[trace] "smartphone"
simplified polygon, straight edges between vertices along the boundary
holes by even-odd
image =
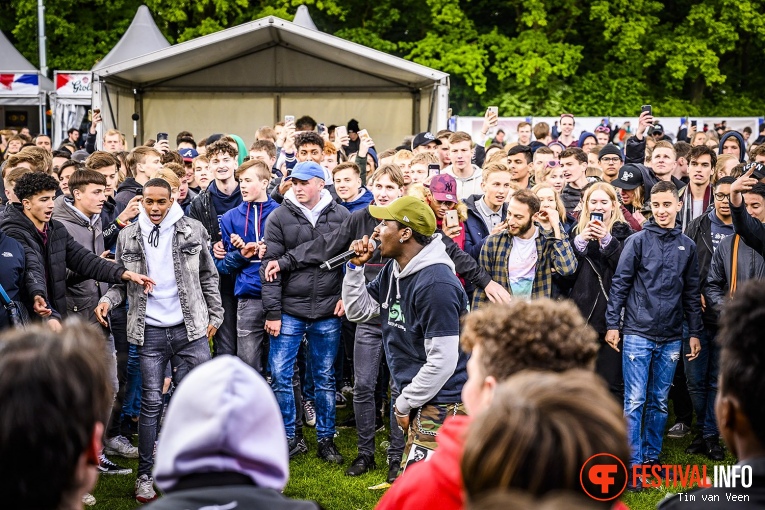
[[[370,138],[370,137],[366,129],[362,129],[358,131],[358,135],[361,139],[366,140]]]
[[[290,123],[294,123],[295,119],[295,117],[291,115],[286,115],[284,120],[285,124]]]
[[[455,210],[447,210],[444,219],[444,225],[447,227],[453,227],[459,225],[459,221],[458,212]]]
[[[590,221],[597,221],[602,223],[603,221],[603,214],[598,212],[592,212],[590,216]]]
[[[652,106],[650,105],[643,105],[641,109],[641,112],[648,112],[649,115],[652,116]]]
[[[106,259],[111,260],[115,260],[115,254],[111,252],[109,252],[105,257]]]
[[[498,116],[498,107],[496,106],[490,106],[487,108],[487,112],[491,113],[495,116]]]
[[[100,109],[97,108],[92,110],[94,114],[100,114]]]
[[[321,136],[322,135],[326,132],[326,127],[324,123],[319,123],[318,126],[318,132]]]
[[[434,164],[428,164],[428,175],[431,176],[440,174],[440,165],[436,163],[432,163]]]
[[[337,126],[335,129],[335,139],[339,141],[340,140],[348,135],[346,126]]]
[[[169,134],[160,132],[161,133],[157,133],[157,142],[162,141],[167,141],[168,139],[168,135]]]
[[[691,122],[691,126],[693,127],[697,127],[697,122],[696,120],[692,120]]]

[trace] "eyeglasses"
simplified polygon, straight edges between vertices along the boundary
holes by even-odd
[[[608,163],[616,163],[620,161],[621,161],[621,159],[617,157],[604,157],[600,159],[601,162]]]
[[[730,198],[730,193],[715,193],[714,196],[715,199],[719,201],[722,201]]]

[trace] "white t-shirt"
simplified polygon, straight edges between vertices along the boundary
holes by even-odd
[[[534,235],[529,239],[523,239],[519,237],[514,237],[511,251],[508,262],[508,280],[511,290],[513,296],[526,299],[530,299],[535,275],[536,265],[538,257],[536,243],[536,239],[539,235],[538,227],[534,227]]]

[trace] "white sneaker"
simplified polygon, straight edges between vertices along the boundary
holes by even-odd
[[[138,447],[133,446],[125,436],[120,435],[104,440],[104,452],[108,455],[114,455],[134,459],[139,457]]]
[[[310,427],[316,427],[316,413],[314,403],[304,399],[303,404],[305,424]]]
[[[137,478],[135,485],[135,498],[138,503],[147,503],[153,501],[158,498],[153,486],[153,478],[145,474]]]
[[[96,500],[94,496],[93,495],[89,493],[85,493],[82,498],[82,503],[86,506],[93,506],[96,504]]]

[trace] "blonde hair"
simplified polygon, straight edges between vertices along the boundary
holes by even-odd
[[[612,185],[604,182],[598,182],[589,186],[586,190],[583,196],[583,202],[582,209],[579,216],[579,221],[576,228],[578,232],[583,231],[590,219],[589,199],[594,192],[600,190],[606,193],[612,203],[612,211],[611,218],[606,222],[606,226],[609,232],[617,221],[621,222],[625,222],[620,205],[616,190]]]
[[[175,191],[179,190],[181,185],[180,180],[176,174],[169,168],[164,167],[150,177],[152,178],[157,178],[165,180],[171,187]]]
[[[403,149],[393,154],[392,162],[397,165],[404,161],[408,161],[410,162],[414,159],[415,155],[409,150]]]
[[[482,180],[485,184],[491,175],[498,172],[503,172],[510,173],[509,168],[503,164],[499,163],[489,163],[484,166],[482,176]]]
[[[410,165],[423,164],[438,164],[439,162],[438,157],[434,153],[428,152],[422,152],[414,155],[411,161]]]
[[[714,185],[718,179],[718,176],[725,167],[729,161],[734,160],[738,163],[738,157],[731,154],[722,154],[717,157],[717,161],[711,178],[711,183]]]
[[[493,164],[500,164],[506,166],[508,158],[506,149],[499,149],[486,160],[483,167],[484,169]]]
[[[565,206],[559,194],[550,183],[544,182],[540,183],[535,185],[531,190],[534,194],[538,196],[538,192],[543,189],[550,189],[554,194],[555,199],[556,203],[556,209],[559,215],[561,222],[566,222],[566,211]]]
[[[535,171],[535,178],[536,182],[541,183],[546,182],[547,179],[552,172],[557,169],[563,169],[560,165],[553,167],[549,166],[546,162],[542,169]],[[553,161],[559,161],[558,159]]]

